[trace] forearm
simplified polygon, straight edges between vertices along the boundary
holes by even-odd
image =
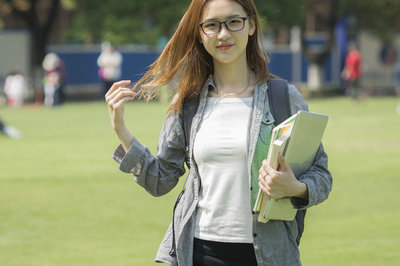
[[[177,115],[172,116],[174,117],[169,116],[166,120],[160,135],[157,152],[156,156],[153,156],[149,149],[138,141],[135,137],[130,135],[129,131],[121,130],[118,131],[121,136],[121,144],[114,153],[113,157],[120,165],[120,170],[126,173],[130,173],[134,175],[134,179],[138,184],[146,189],[152,196],[160,196],[169,192],[177,183],[179,179],[185,172],[184,162],[185,156],[185,145],[183,135],[183,130],[180,126]],[[129,145],[124,144],[122,140],[125,138],[129,141]],[[123,146],[124,145],[128,146],[127,152]],[[124,138],[122,135],[128,136]]]
[[[123,148],[124,148],[125,152],[129,152],[128,151],[132,144],[133,135],[130,132],[125,125],[122,126],[114,128],[114,130],[116,133],[120,141]]]
[[[332,186],[332,176],[328,169],[327,164],[327,156],[323,149],[322,144],[317,153],[315,162],[311,168],[303,175],[299,177],[299,181],[306,184],[308,192],[308,206],[319,204],[327,198],[331,190]]]
[[[302,182],[298,181],[297,181],[293,187],[293,191],[291,196],[303,199],[308,200],[308,189],[306,184]]]

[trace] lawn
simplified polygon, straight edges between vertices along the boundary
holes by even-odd
[[[170,221],[174,202],[182,183],[172,192],[162,198],[153,198],[133,182],[132,177],[119,171],[118,166],[111,158],[112,152],[119,142],[111,129],[105,104],[100,102],[70,103],[54,109],[30,106],[19,109],[0,108],[0,115],[4,120],[22,131],[25,136],[20,140],[12,140],[0,135],[0,265],[86,265],[154,265],[154,256]],[[400,222],[400,193],[400,116],[395,113],[397,98],[372,98],[360,103],[352,103],[348,98],[309,99],[311,111],[328,114],[330,118],[324,139],[325,148],[330,158],[329,165],[334,177],[334,185],[330,198],[324,203],[309,210],[306,221],[306,229],[300,248],[304,265],[400,265]],[[159,132],[165,115],[166,100],[161,103],[130,103],[126,105],[127,124],[140,141],[155,151]]]

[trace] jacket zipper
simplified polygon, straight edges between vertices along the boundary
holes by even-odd
[[[172,226],[172,245],[171,249],[169,253],[170,255],[176,257],[176,251],[175,228],[175,214],[176,208],[179,202],[185,191],[185,185],[184,187],[178,196],[178,197],[174,205],[173,209]]]

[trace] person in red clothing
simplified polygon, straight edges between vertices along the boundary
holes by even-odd
[[[358,99],[362,95],[362,90],[360,85],[360,81],[362,74],[362,57],[355,44],[351,42],[348,46],[348,53],[346,58],[344,70],[343,70],[341,75],[345,82],[346,89],[349,89],[349,93],[352,98]]]

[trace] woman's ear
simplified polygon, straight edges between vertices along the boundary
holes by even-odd
[[[252,36],[254,33],[256,28],[255,25],[254,19],[255,19],[253,15],[251,18],[250,16],[249,23],[250,26],[249,31],[249,36]]]

